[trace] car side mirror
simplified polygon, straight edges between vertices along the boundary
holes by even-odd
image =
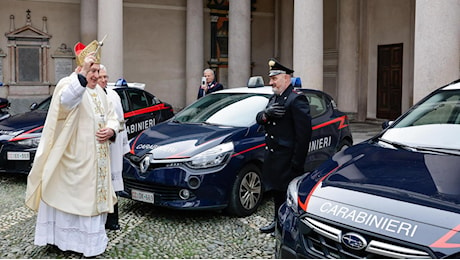
[[[392,125],[394,122],[394,121],[387,120],[383,122],[382,125],[382,129],[385,129]]]
[[[38,105],[36,102],[35,102],[31,104],[30,109],[33,110],[37,109]]]

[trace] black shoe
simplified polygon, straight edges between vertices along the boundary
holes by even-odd
[[[120,228],[118,218],[118,204],[117,202],[114,206],[114,212],[112,213],[108,213],[105,225],[105,228],[111,230],[119,230]]]
[[[53,244],[47,244],[49,250],[54,253],[62,252],[62,250],[60,250],[58,246]]]
[[[275,229],[276,222],[274,221],[272,222],[268,225],[260,228],[260,232],[265,233],[272,233],[276,230]]]
[[[119,230],[120,228],[119,224],[106,224],[105,227],[106,229],[113,230]]]

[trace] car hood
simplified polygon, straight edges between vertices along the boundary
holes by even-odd
[[[332,158],[340,167],[323,182],[328,185],[332,185],[386,196],[394,197],[416,203],[426,204],[428,200],[436,199],[445,204],[460,205],[460,166],[460,156],[419,152],[385,147],[373,142],[367,142],[350,148]]]
[[[226,127],[202,124],[187,124],[172,122],[164,122],[146,130],[137,137],[131,144],[131,151],[140,156],[151,151],[155,159],[176,159],[189,158],[197,154],[215,146],[233,139],[246,135],[248,128],[244,127]]]
[[[20,114],[15,115],[0,122],[0,134],[5,135],[9,135],[14,132],[20,131],[21,130],[26,131],[38,127],[43,126],[45,122],[47,114],[47,111],[43,111],[35,110],[37,111],[32,111]]]
[[[398,239],[408,240],[418,244],[429,245],[435,250],[460,247],[459,240],[448,240],[460,230],[459,214],[460,156],[429,154],[397,149],[384,148],[374,143],[370,142],[360,144],[349,148],[333,157],[322,170],[314,172],[309,176],[305,176],[299,187],[299,205],[304,211],[330,220]]]

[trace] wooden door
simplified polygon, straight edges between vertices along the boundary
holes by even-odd
[[[401,113],[402,91],[402,70],[403,44],[381,45],[378,46],[378,64],[377,87],[377,118],[393,120],[397,118]]]

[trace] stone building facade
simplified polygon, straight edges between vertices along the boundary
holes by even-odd
[[[146,83],[146,89],[179,110],[195,100],[203,69],[212,67],[225,88],[244,86],[251,75],[262,75],[267,83],[267,59],[274,57],[295,70],[294,76],[302,77],[303,87],[324,90],[335,98],[340,108],[356,120],[377,119],[393,119],[435,88],[460,78],[460,0],[192,0],[3,0],[0,10],[0,79],[0,96],[11,99],[13,113],[27,111],[31,102],[38,101],[51,94],[58,80],[75,68],[72,48],[77,41],[87,44],[95,39],[101,40],[107,34],[103,48],[102,61],[109,69],[110,80],[114,82],[122,77],[131,82]]]

